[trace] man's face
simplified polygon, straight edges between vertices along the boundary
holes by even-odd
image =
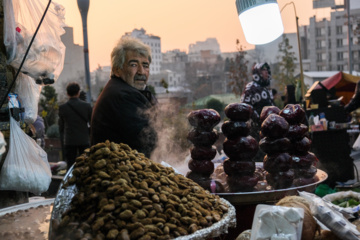
[[[262,78],[265,80],[267,80],[269,76],[267,69],[262,69],[261,72]]]
[[[149,66],[150,64],[148,58],[140,55],[132,51],[128,51],[126,54],[125,61],[123,67],[123,69],[119,69],[117,75],[118,75],[126,82],[130,85],[138,89],[139,90],[144,90],[149,76]]]

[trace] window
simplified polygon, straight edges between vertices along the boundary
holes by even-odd
[[[331,49],[331,39],[329,39],[328,42],[328,49]]]
[[[330,52],[328,55],[328,61],[331,61],[332,56]]]
[[[331,27],[328,27],[328,36],[331,36]]]
[[[342,26],[336,26],[336,34],[338,34],[338,35],[343,33],[342,28],[343,30]]]
[[[343,60],[343,52],[337,52],[337,60]]]
[[[317,62],[321,62],[322,60],[322,54],[321,53],[317,53]]]
[[[343,71],[344,69],[343,70],[343,65],[337,65],[337,70],[339,71]]]
[[[316,42],[316,49],[321,49],[321,42],[322,41],[318,40]]]
[[[322,36],[321,35],[321,28],[316,28],[316,35],[315,33],[316,37]]]
[[[343,39],[337,39],[337,47],[339,48],[343,46]]]

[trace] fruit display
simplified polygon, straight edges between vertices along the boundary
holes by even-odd
[[[264,169],[267,171],[266,176],[266,180],[269,185],[274,189],[281,189],[290,187],[292,185],[294,177],[294,172],[291,168],[292,164],[291,156],[286,152],[290,146],[290,141],[286,137],[289,128],[289,124],[284,117],[281,116],[267,110],[270,108],[264,108],[264,114],[262,111],[261,116],[265,118],[261,125],[262,138],[259,143],[260,149],[266,153],[263,163]]]
[[[263,120],[261,128],[261,134],[262,138],[259,143],[261,149],[268,154],[264,158],[264,168],[267,172],[266,179],[271,186],[276,189],[286,188],[292,185],[299,186],[307,185],[315,182],[314,176],[316,175],[317,170],[315,166],[317,159],[315,155],[309,151],[311,147],[311,141],[308,137],[308,126],[304,124],[305,116],[305,112],[299,104],[288,104],[281,111],[276,107],[265,107],[260,115]]]
[[[250,131],[250,125],[248,121],[253,113],[253,109],[251,105],[244,103],[233,103],[226,106],[225,110],[225,114],[230,120],[225,122],[222,126],[222,131],[226,137],[226,138],[223,144],[223,148],[224,152],[229,158],[224,161],[223,166],[224,171],[227,175],[227,183],[231,192],[248,191],[253,191],[258,181],[258,176],[254,174],[255,170],[255,163],[253,160],[258,150],[259,144],[252,136],[248,135]]]
[[[284,117],[289,124],[289,130],[286,136],[290,140],[291,144],[289,150],[289,152],[292,157],[292,167],[294,171],[295,176],[294,182],[293,182],[295,186],[301,186],[310,184],[315,182],[314,177],[317,171],[316,167],[317,159],[315,155],[309,151],[311,147],[311,141],[307,134],[308,134],[308,126],[304,124],[305,112],[299,104],[289,104],[284,107],[279,114],[280,116]]]
[[[223,191],[220,183],[215,181],[212,182],[210,176],[214,171],[214,164],[211,160],[216,156],[216,149],[213,145],[217,140],[219,136],[217,132],[214,128],[220,121],[220,116],[218,112],[212,109],[202,109],[190,112],[187,117],[188,121],[193,128],[188,132],[187,139],[195,146],[190,150],[191,158],[187,165],[191,171],[187,172],[187,177],[191,179],[196,182],[204,188],[210,191],[215,190],[219,191]],[[210,187],[213,185],[217,186],[214,188]]]
[[[52,220],[50,240],[63,239],[172,239],[193,234],[200,230],[210,227],[219,222],[228,213],[230,206],[224,203],[218,195],[211,194],[196,183],[180,174],[176,174],[172,168],[165,167],[146,158],[143,154],[131,149],[127,144],[118,144],[108,141],[94,145],[85,151],[85,153],[78,157],[70,175],[63,184],[64,189],[76,186],[76,191],[67,210],[62,213],[60,220],[56,219]]]

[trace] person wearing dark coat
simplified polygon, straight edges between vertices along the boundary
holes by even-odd
[[[78,83],[72,82],[67,85],[67,94],[69,99],[66,103],[59,106],[59,118],[58,122],[61,142],[62,142],[63,150],[68,169],[74,164],[76,157],[82,154],[86,148],[90,146],[89,126],[91,119],[92,112],[92,108],[90,104],[84,101],[79,98],[80,94],[80,88]]]
[[[147,88],[146,84],[149,76],[149,68],[151,61],[151,52],[150,48],[139,40],[127,37],[120,40],[111,53],[112,71],[110,79],[102,91],[95,104],[91,124],[91,145],[109,140],[111,142],[128,144],[131,148],[140,152],[149,157],[155,148],[157,141],[157,134],[153,127],[150,120],[157,101],[151,92]]]
[[[248,83],[245,88],[244,92],[242,94],[240,102],[246,103],[253,106],[254,112],[253,121],[259,121],[259,117],[264,106],[274,106],[272,91],[268,88],[270,84],[271,79],[271,75],[270,66],[266,63],[259,63],[254,65],[252,69],[252,74],[253,81]]]

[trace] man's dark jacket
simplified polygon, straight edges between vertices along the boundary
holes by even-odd
[[[70,98],[66,103],[59,106],[59,127],[60,135],[64,145],[75,146],[80,146],[89,145],[90,141],[88,126],[88,122],[91,122],[92,108],[90,104],[77,98]],[[80,116],[68,105],[70,105],[82,116]]]
[[[150,123],[150,114],[154,103],[152,94],[148,91],[140,91],[128,84],[120,78],[113,75],[102,91],[95,104],[92,117],[91,128],[91,145],[108,140],[117,143],[123,143],[128,144],[131,148],[143,153],[148,157],[154,149],[157,141],[157,135]]]

